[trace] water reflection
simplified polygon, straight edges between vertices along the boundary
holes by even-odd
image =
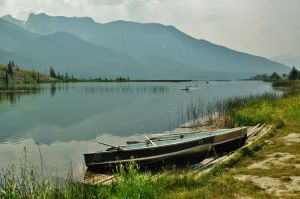
[[[10,92],[8,93],[0,93],[0,103],[5,101],[9,101],[12,105],[17,103],[18,100],[19,102],[21,94],[13,93],[14,92]]]
[[[52,99],[55,95],[56,91],[56,84],[54,83],[53,82],[50,86],[50,91]]]
[[[67,171],[72,167],[73,171],[75,175],[81,175],[85,173],[85,165],[83,157],[83,153],[87,153],[93,151],[97,151],[105,148],[97,143],[97,140],[104,140],[107,142],[118,145],[123,144],[129,139],[135,140],[140,138],[137,136],[126,137],[116,136],[111,136],[107,134],[101,134],[103,135],[98,135],[95,139],[87,141],[55,142],[49,145],[45,144],[41,144],[37,146],[35,140],[29,137],[18,141],[18,143],[10,142],[0,143],[0,168],[5,169],[12,163],[18,168],[19,168],[20,159],[24,158],[24,153],[23,148],[25,145],[28,152],[28,157],[31,163],[40,167],[41,162],[41,158],[40,153],[41,151],[42,158],[48,174],[61,177],[66,178]]]
[[[0,103],[8,101],[12,104],[20,103],[21,98],[30,95],[37,95],[46,93],[50,91],[51,98],[54,98],[57,93],[63,93],[74,92],[74,91],[83,93],[86,95],[109,94],[126,94],[130,93],[135,94],[141,93],[140,94],[146,93],[159,94],[170,92],[170,88],[165,85],[142,85],[144,83],[140,83],[141,85],[137,85],[133,86],[132,84],[128,83],[53,83],[49,84],[44,84],[43,89],[33,92],[16,92],[0,93]]]
[[[142,83],[137,84],[135,83],[54,83],[46,86],[47,90],[49,87],[51,94],[52,98],[54,96],[56,92],[62,92],[66,93],[74,91],[74,89],[87,95],[104,94],[117,94],[138,93],[149,93],[158,94],[165,93],[170,91],[170,87],[166,85],[155,85],[154,83],[150,84]]]
[[[8,102],[12,105],[14,105],[20,102],[21,98],[27,96],[31,95],[35,95],[38,93],[36,92],[6,92],[8,93],[4,92],[1,92],[0,95],[0,103]]]
[[[98,135],[104,133],[117,136],[129,136],[135,134],[155,133],[173,129],[177,127],[188,119],[182,114],[188,105],[194,100],[201,99],[204,103],[217,99],[221,99],[238,95],[245,95],[261,93],[272,90],[271,85],[261,82],[212,82],[209,84],[202,84],[201,89],[193,90],[189,93],[184,92],[180,90],[187,83],[81,83],[59,84],[49,84],[45,85],[45,89],[37,93],[9,93],[0,95],[2,100],[0,104],[0,143],[8,141],[16,141],[20,138],[33,137],[43,144],[50,144],[57,141],[66,142],[77,140],[92,140]],[[13,106],[8,106],[10,102]]]
[[[164,93],[169,92],[170,89],[168,87],[164,86],[149,86],[137,87],[133,87],[129,85],[125,86],[115,87],[89,87],[83,88],[82,92],[84,89],[85,94],[89,95],[100,94],[118,94],[137,93],[145,93],[160,94]]]

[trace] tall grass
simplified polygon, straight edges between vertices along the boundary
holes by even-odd
[[[267,92],[267,93],[253,95],[245,96],[241,96],[233,97],[223,100],[218,99],[212,102],[205,103],[201,100],[192,102],[186,107],[185,115],[188,121],[192,121],[193,125],[191,126],[195,127],[203,125],[203,123],[211,125],[216,125],[219,127],[226,127],[230,128],[240,123],[235,122],[240,118],[235,117],[236,111],[247,106],[248,104],[261,102],[262,101],[271,101],[278,98],[280,96],[279,94]]]
[[[110,184],[106,185],[102,184],[93,186],[91,185],[82,184],[79,178],[75,177],[71,168],[67,175],[67,179],[61,179],[57,177],[53,177],[43,172],[37,172],[39,171],[38,167],[30,162],[28,157],[26,148],[24,148],[24,156],[20,161],[20,165],[18,168],[12,164],[7,169],[0,172],[0,198],[8,199],[17,199],[22,198],[26,199],[53,198],[65,199],[76,198],[76,199],[103,198],[157,198],[159,194],[159,187],[151,177],[150,173],[139,173],[136,164],[130,164],[127,168],[120,167],[115,175],[116,175],[118,180],[114,181]]]
[[[272,82],[272,86],[276,89],[284,91],[284,97],[292,96],[298,94],[300,91],[300,81],[286,80],[282,80],[280,81],[276,81]]]

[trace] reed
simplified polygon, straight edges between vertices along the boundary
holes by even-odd
[[[283,91],[283,96],[285,97],[294,96],[292,95],[297,95],[300,91],[300,81],[298,80],[283,80],[279,81],[276,81],[272,82],[272,85],[275,89]]]
[[[159,187],[151,177],[151,173],[142,173],[138,172],[138,167],[134,164],[130,164],[127,168],[120,167],[115,175],[117,175],[118,180],[106,185],[102,184],[93,186],[91,185],[82,184],[79,177],[76,177],[72,168],[70,168],[66,179],[61,179],[57,177],[54,177],[46,172],[41,172],[41,168],[33,164],[29,161],[27,148],[24,148],[24,154],[20,162],[20,166],[16,167],[14,164],[9,165],[7,169],[0,172],[0,198],[18,199],[20,198],[25,199],[52,198],[69,199],[74,198],[79,199],[100,198],[157,198],[159,194]]]
[[[247,106],[249,104],[257,103],[263,101],[272,101],[280,97],[279,94],[267,92],[267,93],[246,96],[242,96],[232,97],[224,100],[218,99],[211,102],[205,103],[201,100],[193,101],[189,104],[187,106],[185,110],[185,117],[187,121],[192,121],[192,127],[198,127],[204,124],[209,125],[216,125],[219,127],[229,128],[234,127],[237,123],[236,119],[238,119],[235,115],[237,110]]]

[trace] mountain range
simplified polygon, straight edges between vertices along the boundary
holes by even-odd
[[[290,67],[293,67],[294,66],[300,70],[300,56],[288,55],[282,55],[278,56],[270,59],[277,62],[282,63]]]
[[[286,74],[290,69],[284,65],[262,57],[236,51],[204,40],[191,37],[173,26],[168,26],[156,23],[140,23],[125,21],[116,21],[108,23],[99,23],[88,17],[73,17],[51,16],[43,14],[30,14],[26,22],[16,19],[9,15],[0,18],[0,63],[7,63],[11,58],[21,66],[43,71],[49,69],[52,65],[58,72],[66,72],[82,77],[111,77],[122,76],[134,79],[223,79],[246,78],[256,74],[277,72]]]

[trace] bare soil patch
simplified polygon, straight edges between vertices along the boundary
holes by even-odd
[[[256,185],[262,189],[267,190],[265,191],[269,193],[273,193],[277,196],[280,196],[284,194],[292,194],[296,192],[300,191],[300,176],[293,176],[289,177],[290,180],[286,182],[276,178],[247,175],[235,175],[234,178],[241,181],[245,181],[247,180],[251,181]]]
[[[292,159],[296,158],[296,155],[295,155],[288,153],[281,153],[277,152],[279,153],[274,153],[266,156],[268,157],[264,160],[259,162],[256,162],[252,164],[247,167],[249,169],[269,169],[270,167],[270,165],[281,166],[288,166],[292,164],[286,162]],[[295,167],[297,167],[296,164]]]
[[[285,141],[287,145],[291,145],[293,143],[300,143],[300,134],[298,133],[290,133],[290,134],[282,138],[282,140],[283,140]]]

